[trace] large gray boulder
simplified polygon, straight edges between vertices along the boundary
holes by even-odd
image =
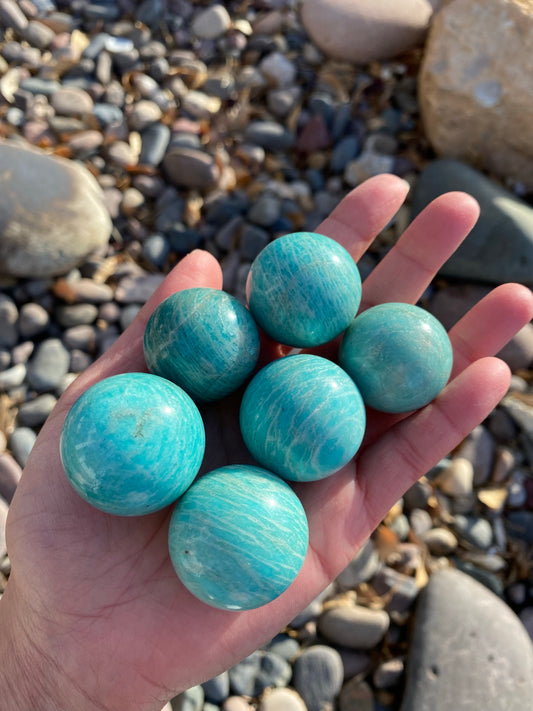
[[[420,597],[416,613],[413,636],[410,648],[405,691],[401,711],[523,711],[530,708],[533,695],[533,646],[526,630],[517,616],[500,598],[469,576],[457,570],[447,569],[434,574]]]
[[[441,159],[430,162],[422,172],[415,187],[411,208],[413,218],[434,199],[444,193],[457,190],[468,193],[478,201],[481,211],[478,222],[463,243],[441,269],[440,274],[447,277],[494,284],[516,281],[533,287],[533,209],[526,203],[480,172],[465,163],[450,159]]]
[[[111,219],[104,204],[100,187],[88,170],[80,164],[63,159],[49,156],[39,150],[4,141],[0,145],[0,276],[42,278],[64,273],[80,263],[89,253],[107,243],[112,229]]]

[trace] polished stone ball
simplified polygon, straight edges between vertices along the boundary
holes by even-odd
[[[257,362],[260,346],[258,329],[250,313],[237,299],[220,290],[208,288],[191,288],[173,294],[157,306],[149,320],[144,335],[144,352],[147,365],[151,372],[168,379],[180,386],[197,401],[213,401],[223,398],[242,385],[252,372]]]
[[[344,335],[339,352],[339,362],[356,383],[366,404],[377,410],[390,413],[403,413],[418,409],[432,401],[444,387],[450,377],[453,360],[452,346],[444,328],[437,319],[420,307],[402,303],[385,303],[370,308],[357,316]]]
[[[275,360],[259,371],[248,385],[243,396],[240,412],[240,425],[243,439],[251,454],[261,465],[288,480],[309,481],[321,479],[332,474],[349,462],[359,448],[365,429],[365,408],[360,394],[352,379],[337,365],[321,357],[308,354],[298,354]]]
[[[172,563],[180,580],[196,597],[211,606],[227,610],[247,610],[259,607],[273,600],[287,589],[299,573],[306,555],[308,543],[308,527],[305,512],[298,498],[286,483],[273,474],[255,466],[233,465],[217,469],[199,478],[178,502],[172,514],[169,531],[169,550]]]
[[[312,347],[329,342],[344,331],[356,315],[361,299],[361,280],[357,266],[350,255],[340,244],[323,235],[307,232],[300,232],[283,236],[270,243],[256,258],[252,264],[247,284],[247,297],[250,310],[258,324],[271,338],[280,343],[296,347]]]
[[[176,385],[155,375],[143,373],[128,373],[109,377],[95,384],[79,397],[67,415],[60,438],[60,451],[63,467],[70,482],[80,496],[95,507],[108,513],[125,516],[134,516],[153,512],[171,504],[190,486],[200,468],[205,448],[205,431],[199,411],[189,396]]]

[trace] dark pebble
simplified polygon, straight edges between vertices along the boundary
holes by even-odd
[[[244,260],[252,261],[270,241],[270,234],[265,230],[254,225],[245,224],[240,238],[240,254]]]
[[[332,151],[330,159],[330,169],[332,173],[342,173],[346,167],[346,165],[358,155],[360,150],[360,141],[358,137],[354,135],[348,135],[336,144]]]
[[[292,684],[304,700],[309,711],[325,711],[334,707],[335,700],[341,689],[344,675],[342,660],[339,654],[335,649],[322,645],[314,645],[303,651],[294,663]]]
[[[215,186],[220,176],[220,170],[213,156],[199,150],[187,148],[173,147],[168,151],[163,160],[163,166],[169,180],[177,186],[192,189],[207,190]]]
[[[170,139],[170,129],[165,125],[161,123],[154,123],[141,132],[141,138],[142,144],[138,163],[153,166],[158,166],[164,158]]]
[[[506,526],[508,534],[511,538],[517,539],[523,541],[529,545],[533,545],[533,512],[527,511],[511,511],[506,516]]]
[[[216,704],[220,704],[229,696],[230,690],[230,686],[229,675],[227,670],[219,675],[203,683],[202,686],[204,691],[205,699],[210,702]]]
[[[254,697],[260,695],[266,688],[286,686],[291,677],[291,666],[285,659],[273,653],[259,650],[254,652],[229,670],[230,687],[235,694]]]
[[[418,597],[419,591],[418,584],[414,578],[403,574],[390,567],[385,566],[379,570],[372,580],[372,585],[378,594],[386,596],[387,602],[385,609],[389,612],[406,613]]]

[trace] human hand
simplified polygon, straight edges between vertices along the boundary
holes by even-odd
[[[153,309],[165,297],[178,290],[197,286],[222,287],[221,267],[208,253],[196,251],[180,262],[142,310],[133,324],[102,358],[77,379],[60,400],[38,438],[10,508],[6,538],[13,572],[0,605],[0,694],[5,710],[78,711],[157,711],[176,693],[218,674],[267,641],[340,572],[406,489],[460,442],[493,409],[507,390],[510,375],[506,365],[492,356],[533,316],[533,296],[527,288],[509,284],[496,288],[449,332],[454,348],[454,367],[450,383],[432,404],[404,418],[370,412],[365,441],[355,460],[335,475],[324,480],[295,486],[309,518],[310,548],[303,569],[294,584],[276,600],[261,609],[238,613],[215,610],[198,601],[181,585],[170,563],[167,545],[169,509],[140,518],[113,517],[90,507],[70,488],[59,459],[59,433],[68,409],[84,390],[97,381],[115,373],[145,370],[142,345],[144,328]],[[458,246],[478,217],[476,201],[462,193],[449,193],[428,206],[364,283],[362,309],[384,301],[416,302],[442,264]],[[355,189],[317,230],[341,242],[357,261],[399,208],[407,192],[404,182],[393,176],[378,176]],[[228,463],[250,461],[236,427],[238,400],[231,398],[203,409],[209,445],[204,470]],[[270,358],[282,352],[270,343]]]

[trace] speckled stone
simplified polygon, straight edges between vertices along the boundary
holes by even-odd
[[[453,359],[452,349],[447,333],[439,322],[430,314],[418,307],[407,304],[387,303],[370,308],[355,319],[343,337],[339,353],[339,360],[342,366],[351,376],[359,387],[365,403],[378,410],[394,413],[408,412],[424,406],[436,397],[450,376]]]
[[[361,281],[357,266],[347,251],[335,241],[322,235],[308,232],[300,232],[283,236],[270,243],[253,262],[247,286],[247,297],[250,309],[261,328],[276,341],[296,347],[311,347],[325,343],[335,338],[346,329],[356,315],[361,300]]]
[[[182,390],[171,383],[154,375],[142,373],[129,373],[110,377],[94,385],[79,398],[68,413],[62,432],[60,445],[62,461],[67,477],[80,496],[97,508],[113,514],[131,516],[153,512],[175,501],[191,484],[199,469],[203,456],[205,444],[205,434],[201,417],[193,402]]]
[[[364,404],[354,383],[339,366],[321,357],[307,354],[298,354],[273,361],[256,374],[243,395],[240,412],[240,426],[245,443],[254,458],[264,466],[287,479],[297,481],[311,481],[324,478],[337,471],[351,460],[359,447],[365,431],[365,415]]]
[[[96,180],[81,163],[47,155],[43,152],[23,147],[17,143],[2,141],[0,145],[0,212],[2,223],[0,238],[0,273],[20,277],[44,277],[64,273],[81,262],[94,249],[107,245],[112,225],[102,199],[102,193]]]
[[[165,299],[155,310],[147,324],[144,340],[145,357],[149,370],[176,383],[196,399],[204,401],[213,401],[224,397],[241,385],[254,370],[259,354],[259,333],[249,311],[231,295],[216,289],[194,288],[178,292]]]
[[[280,595],[295,579],[302,565],[307,552],[308,530],[305,513],[298,499],[287,484],[268,472],[256,467],[235,465],[223,467],[201,477],[178,502],[172,515],[169,533],[170,556],[179,578],[194,595],[211,606],[229,610],[251,609],[266,604]]]
[[[434,573],[421,594],[414,621],[413,635],[409,650],[406,685],[401,711],[448,711],[452,709],[486,709],[492,711],[520,711],[530,707],[533,694],[533,647],[526,631],[516,616],[504,602],[470,577],[456,570],[448,569]]]

